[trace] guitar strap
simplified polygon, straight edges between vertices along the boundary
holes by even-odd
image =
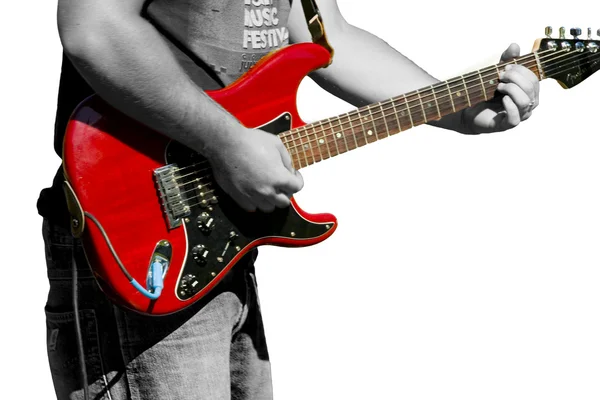
[[[315,0],[301,0],[308,28],[311,34],[313,43],[320,45],[329,51],[332,60],[334,51],[327,39],[324,24]]]

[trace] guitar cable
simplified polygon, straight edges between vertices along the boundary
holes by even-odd
[[[75,321],[76,339],[80,365],[81,377],[84,395],[84,400],[89,400],[89,393],[87,372],[85,358],[81,328],[81,324],[79,312],[78,295],[78,274],[75,256],[75,246],[72,247],[72,298]]]
[[[163,281],[163,265],[158,261],[152,262],[150,273],[151,277],[149,285],[152,292],[140,285],[131,275],[122,263],[108,237],[106,232],[98,220],[91,214],[85,211],[84,215],[88,217],[95,224],[102,234],[116,262],[123,273],[134,287],[142,294],[152,300],[156,299],[161,295],[164,284]],[[79,359],[84,398],[84,400],[90,400],[89,393],[88,380],[82,334],[81,331],[81,322],[79,312],[78,287],[78,274],[75,256],[75,248],[73,248],[72,255],[72,295],[73,307],[75,318],[75,323],[77,347]]]
[[[98,220],[93,215],[88,212],[84,212],[84,215],[94,222],[94,223],[100,231],[104,238],[108,247],[119,267],[123,273],[134,287],[143,295],[151,300],[157,300],[161,294],[164,285],[163,280],[163,275],[164,269],[162,264],[158,261],[154,261],[151,265],[151,279],[149,283],[150,290],[147,289],[140,285],[131,275],[121,261],[116,252],[106,232]]]

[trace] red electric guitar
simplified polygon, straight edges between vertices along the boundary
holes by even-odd
[[[330,214],[310,214],[303,211],[293,199],[290,207],[269,213],[243,211],[214,182],[208,162],[200,155],[128,118],[96,97],[91,97],[78,106],[69,122],[64,143],[65,186],[73,221],[73,232],[82,237],[87,258],[102,289],[118,304],[141,313],[156,315],[173,313],[197,301],[219,282],[245,253],[260,245],[305,246],[318,243],[329,237],[337,227],[336,218]],[[295,104],[297,89],[301,81],[308,73],[330,63],[330,52],[323,47],[309,42],[289,46],[270,55],[229,87],[208,94],[247,127],[256,127],[277,134],[290,152],[295,168],[299,169],[457,111],[494,97],[502,64],[495,65],[326,120],[307,124],[300,119]],[[518,58],[510,62],[527,67],[541,79],[555,77],[566,89],[575,86],[600,68],[600,41],[593,41],[588,33],[588,40],[547,38],[538,40],[533,53]]]

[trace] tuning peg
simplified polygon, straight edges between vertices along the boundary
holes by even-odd
[[[545,29],[545,34],[547,38],[551,38],[552,32],[553,31],[552,26],[547,26]]]
[[[573,37],[573,38],[577,40],[578,38],[578,36],[580,36],[582,32],[581,28],[572,28],[570,29],[570,33]]]
[[[592,40],[592,30],[589,26],[587,29],[587,38],[588,40]]]
[[[565,39],[565,31],[566,31],[565,27],[560,27],[559,30],[559,38],[561,39]]]
[[[598,29],[596,33],[598,37],[599,36],[600,38],[600,29]]]

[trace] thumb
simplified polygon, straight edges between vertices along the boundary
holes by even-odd
[[[502,53],[500,61],[503,62],[509,61],[519,56],[520,54],[520,48],[518,44],[514,43],[513,43]]]
[[[281,146],[278,146],[281,158],[282,161],[284,166],[289,172],[294,173],[295,170],[293,166],[293,162],[289,153],[286,147],[285,147],[282,142]]]

